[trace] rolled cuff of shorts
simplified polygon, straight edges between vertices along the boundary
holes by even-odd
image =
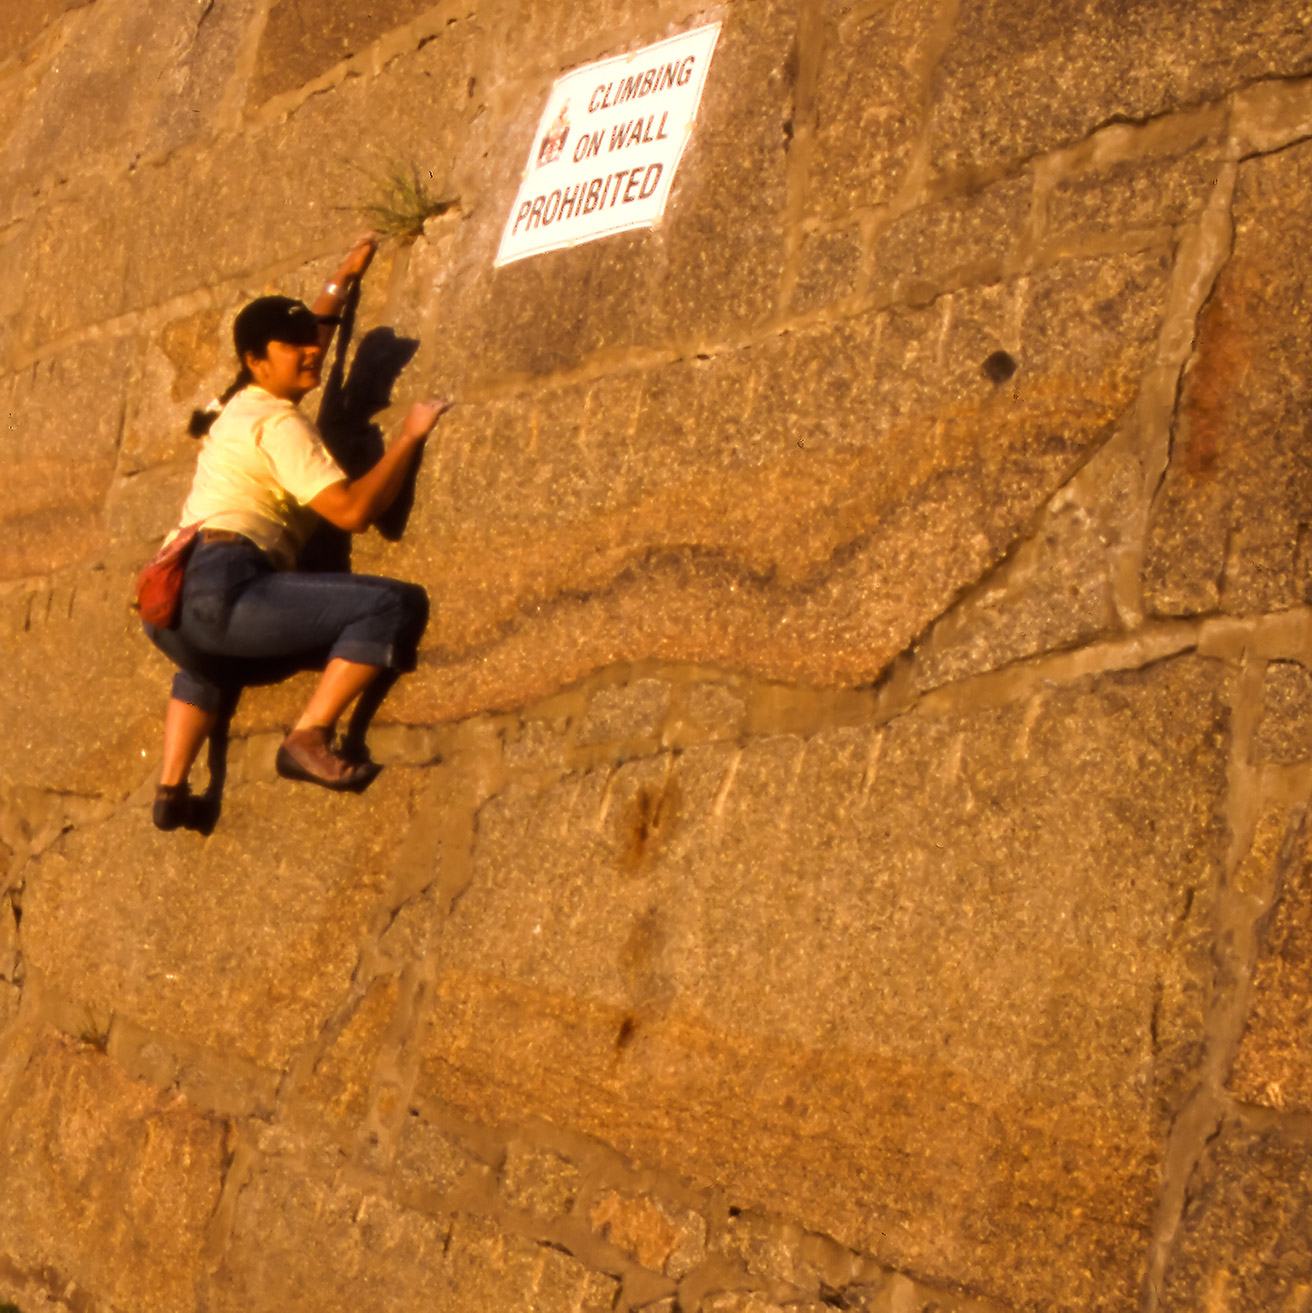
[[[171,694],[174,699],[189,704],[208,714],[216,713],[220,710],[223,696],[221,688],[214,683],[186,670],[178,670],[173,679]]]
[[[335,643],[330,652],[330,658],[339,658],[356,663],[388,669],[402,669],[396,644],[382,640],[370,640],[358,638],[342,638]]]
[[[330,657],[400,672],[414,670],[417,644],[427,624],[429,609],[426,593],[418,586],[395,581],[370,579],[360,581],[369,591],[369,598],[358,617],[346,626],[331,645]]]

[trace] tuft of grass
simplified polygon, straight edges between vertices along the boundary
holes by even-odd
[[[15,1305],[11,1303],[0,1303],[0,1313],[21,1313],[21,1310]]]
[[[388,237],[412,239],[422,235],[424,223],[430,218],[443,214],[458,206],[459,198],[451,195],[434,195],[430,190],[431,170],[426,173],[415,164],[388,159],[379,173],[362,169],[374,186],[372,198],[360,208],[372,228]]]
[[[83,1044],[101,1053],[107,1052],[109,1033],[109,1024],[102,1026],[90,1008],[84,1008],[80,1026],[76,1033],[76,1038]],[[0,1313],[6,1313],[4,1306],[0,1304]]]

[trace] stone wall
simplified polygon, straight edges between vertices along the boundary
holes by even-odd
[[[0,451],[0,619],[6,675],[0,713],[0,1305],[94,1313],[323,1309],[671,1313],[1306,1310],[1312,1300],[1312,460],[1307,441],[1312,384],[1312,5],[1295,0],[731,0],[706,10],[667,1],[0,0]],[[157,834],[148,820],[168,671],[126,609],[131,573],[175,519],[196,455],[184,419],[228,380],[231,316],[262,290],[314,294],[394,160],[458,203],[374,263],[329,397],[344,460],[361,460],[411,399],[439,390],[459,400],[427,451],[408,517],[354,543],[354,567],[422,581],[434,605],[419,671],[396,687],[371,730],[383,774],[362,797],[330,797],[275,779],[272,753],[311,676],[247,693],[232,725],[214,833]],[[713,19],[724,21],[697,128],[662,225],[493,270],[491,261],[547,89],[558,72]]]

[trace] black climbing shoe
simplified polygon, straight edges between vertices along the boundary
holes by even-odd
[[[184,782],[177,785],[157,785],[152,817],[155,826],[162,831],[171,831],[186,825],[191,821],[193,812],[193,801],[188,784]]]

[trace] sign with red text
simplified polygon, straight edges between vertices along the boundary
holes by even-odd
[[[615,233],[654,226],[662,217],[680,159],[691,135],[721,24],[715,22],[631,53],[581,67],[560,77],[553,87],[531,148],[523,178],[505,227],[495,263],[496,267],[539,253],[570,247]]]

